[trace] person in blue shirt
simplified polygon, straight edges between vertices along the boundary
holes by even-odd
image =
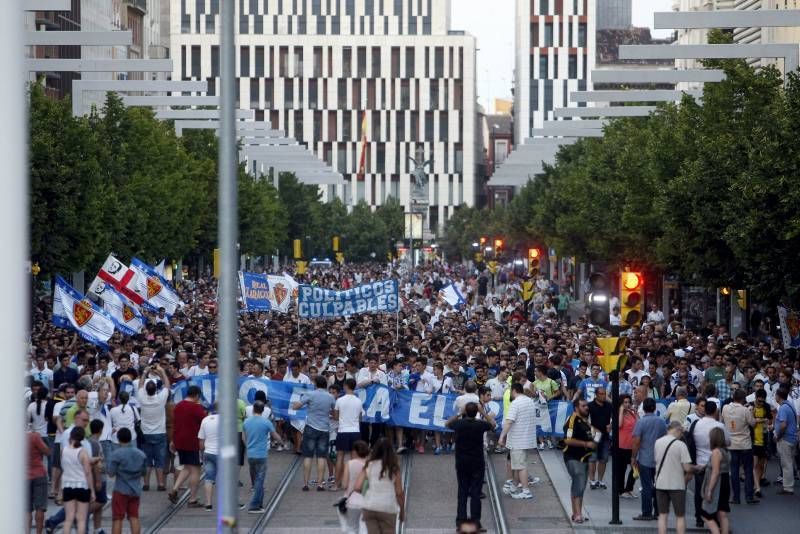
[[[302,491],[309,491],[309,482],[313,459],[316,458],[317,468],[317,480],[321,482],[325,480],[327,464],[329,443],[330,420],[335,404],[335,399],[327,390],[327,381],[323,376],[318,376],[315,381],[316,389],[303,395],[300,401],[292,404],[292,409],[297,410],[307,407],[307,418],[302,439],[303,470],[304,480]],[[324,485],[321,483],[317,485],[317,491],[325,491]]]
[[[253,414],[244,421],[243,428],[243,437],[246,445],[250,476],[253,492],[248,508],[248,513],[263,513],[264,485],[266,477],[268,453],[270,446],[270,435],[279,444],[283,441],[276,432],[272,421],[263,416],[265,404],[257,400],[253,405]],[[243,510],[245,505],[241,505]]]
[[[631,464],[634,470],[638,468],[642,487],[641,500],[641,514],[633,518],[634,520],[647,521],[654,521],[658,519],[655,501],[655,480],[656,476],[655,447],[655,442],[666,434],[667,427],[665,421],[655,413],[657,403],[651,398],[646,398],[643,402],[644,416],[636,422],[633,432],[633,444]]]
[[[573,401],[581,397],[588,402],[592,402],[595,397],[595,393],[598,388],[608,389],[608,383],[600,378],[601,366],[596,363],[591,366],[591,376],[581,381],[574,396]]]
[[[775,420],[774,430],[778,453],[780,458],[783,481],[783,488],[776,493],[780,495],[794,495],[794,453],[797,443],[797,414],[789,399],[789,387],[782,384],[775,393],[775,400],[779,406]]]

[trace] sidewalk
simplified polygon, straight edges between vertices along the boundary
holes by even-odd
[[[620,515],[621,525],[610,525],[611,515],[611,464],[610,462],[604,479],[610,488],[603,490],[591,490],[587,484],[583,502],[585,523],[578,525],[573,525],[574,531],[580,533],[603,532],[623,532],[632,534],[636,532],[657,532],[657,521],[648,522],[634,521],[633,517],[641,513],[640,499],[620,499]],[[566,469],[561,451],[557,450],[548,450],[540,453],[546,471],[557,493],[562,506],[568,518],[571,509],[570,492],[570,478]],[[704,529],[694,529],[694,517],[687,517],[687,532],[708,532]],[[670,514],[669,523],[670,530],[674,530],[675,515]],[[635,494],[639,495],[640,487],[637,480]]]

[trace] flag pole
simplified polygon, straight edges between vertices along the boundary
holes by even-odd
[[[219,365],[218,394],[218,407],[220,415],[220,468],[217,480],[217,533],[235,533],[237,529],[238,499],[238,476],[237,455],[238,451],[237,410],[238,340],[238,320],[236,296],[238,225],[238,164],[235,134],[235,109],[236,105],[235,84],[235,1],[227,0],[221,4],[221,32],[220,110],[221,126],[219,139],[218,238],[220,253],[220,270],[218,310],[219,337],[218,354]]]

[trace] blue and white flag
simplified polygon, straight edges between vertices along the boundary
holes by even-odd
[[[110,314],[92,302],[66,283],[60,276],[56,276],[56,283],[53,302],[53,324],[62,328],[75,330],[86,340],[106,350],[108,341],[114,332],[115,323]]]
[[[456,286],[452,282],[438,291],[440,301],[443,300],[455,308],[466,303],[466,300]]]
[[[131,336],[141,332],[146,320],[139,309],[137,305],[131,302],[109,284],[107,284],[97,276],[90,286],[88,292],[102,299],[103,307],[111,316],[115,323],[118,330],[125,335]]]
[[[130,268],[137,274],[136,287],[137,291],[144,299],[144,306],[156,313],[160,307],[164,307],[167,316],[172,316],[178,308],[184,305],[177,293],[167,280],[158,273],[154,268],[138,259],[133,257]]]
[[[298,295],[298,312],[301,317],[308,318],[324,318],[343,317],[356,314],[371,313],[394,313],[399,311],[399,305],[398,284],[396,280],[390,279],[362,285],[343,291],[330,290],[308,285],[300,285]]]
[[[271,311],[271,306],[269,282],[266,274],[261,274],[239,271],[239,278],[242,301],[243,302],[245,311]]]

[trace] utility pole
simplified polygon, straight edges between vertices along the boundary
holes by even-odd
[[[221,68],[220,77],[221,95],[220,110],[221,124],[219,145],[218,224],[218,235],[220,254],[220,271],[218,298],[218,315],[219,333],[218,350],[219,372],[217,398],[220,421],[220,466],[217,482],[217,533],[237,533],[238,512],[237,417],[238,329],[236,286],[238,227],[238,175],[235,130],[235,0],[224,0],[221,4]]]

